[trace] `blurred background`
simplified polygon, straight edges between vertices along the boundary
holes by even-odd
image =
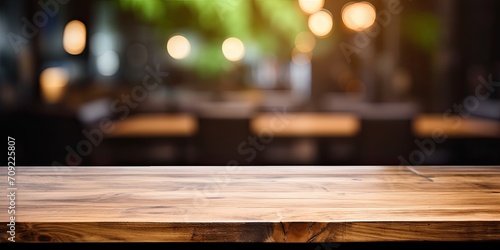
[[[16,165],[307,165],[395,164],[418,165],[500,165],[500,16],[500,2],[493,0],[376,0],[362,1],[334,0],[47,0],[34,1],[5,0],[0,2],[0,120],[3,134],[16,138]]]

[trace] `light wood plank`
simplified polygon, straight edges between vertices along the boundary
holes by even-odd
[[[500,166],[422,166],[409,168],[401,166],[293,166],[230,167],[171,166],[167,167],[17,167],[16,227],[17,241],[74,241],[78,242],[99,241],[109,242],[120,241],[223,242],[309,242],[420,241],[479,241],[500,239]],[[0,197],[1,204],[8,204],[6,195]],[[7,190],[6,182],[0,182],[0,188]],[[0,172],[5,179],[6,169],[2,168]],[[7,241],[5,232],[0,240]]]

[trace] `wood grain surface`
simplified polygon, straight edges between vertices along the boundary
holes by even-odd
[[[456,241],[500,241],[500,166],[424,166],[414,167],[392,166],[314,166],[208,167],[18,167],[16,178],[16,242],[56,241],[61,242],[307,242]],[[7,218],[7,195],[0,198],[3,215],[0,223],[6,228]],[[2,230],[1,242],[7,241],[6,230]],[[1,177],[6,179],[7,171],[5,167],[1,169]],[[0,188],[7,190],[6,182],[1,181]]]

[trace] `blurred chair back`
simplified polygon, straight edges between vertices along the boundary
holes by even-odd
[[[247,142],[250,134],[250,120],[253,116],[254,108],[252,105],[248,105],[244,103],[222,102],[210,102],[201,104],[198,110],[198,121],[199,126],[197,138],[197,152],[198,160],[200,165],[225,165],[232,160],[238,161],[241,165],[248,164],[246,156],[238,152],[238,148],[242,143]]]
[[[400,164],[398,158],[399,154],[406,158],[413,148],[414,136],[412,130],[412,121],[417,112],[416,106],[412,104],[390,103],[382,104],[368,104],[360,111],[361,125],[361,130],[358,139],[359,151],[358,164],[369,165],[396,165]]]

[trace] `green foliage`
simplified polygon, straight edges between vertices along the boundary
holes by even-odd
[[[284,58],[289,58],[295,36],[302,31],[307,30],[307,22],[306,17],[301,11],[296,1],[288,0],[118,0],[123,10],[133,12],[141,17],[145,23],[156,27],[165,39],[176,33],[187,31],[198,38],[195,59],[187,59],[181,63],[203,76],[215,76],[219,75],[229,68],[233,64],[224,58],[221,49],[222,42],[227,38],[236,37],[243,41],[247,49],[250,44],[257,49],[252,52],[261,55],[269,53]]]
[[[431,53],[436,50],[439,42],[439,35],[441,28],[440,23],[438,18],[435,14],[422,12],[417,14],[409,15],[403,19],[403,32],[406,37],[416,46],[424,51]]]

